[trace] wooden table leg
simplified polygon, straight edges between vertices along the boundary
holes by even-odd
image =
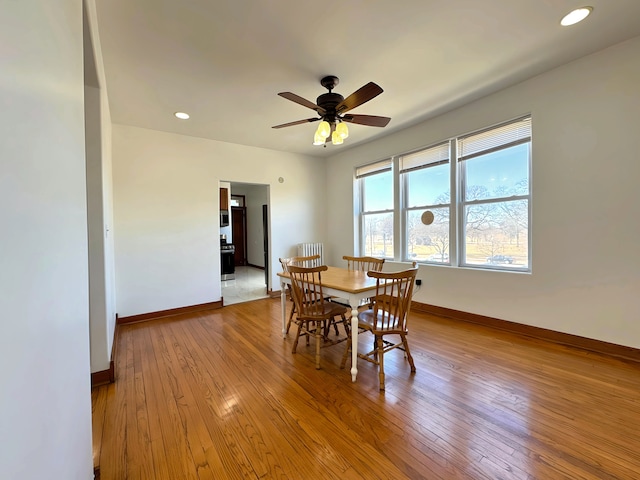
[[[352,369],[351,367],[352,382],[356,382],[357,375],[358,343],[358,317],[357,319],[358,311],[357,306],[351,305],[351,326],[352,348]]]

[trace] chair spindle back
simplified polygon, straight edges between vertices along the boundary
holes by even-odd
[[[321,272],[328,269],[326,265],[311,267],[303,267],[289,264],[288,268],[288,272],[291,279],[292,294],[299,317],[322,315],[324,308],[325,296],[323,295],[321,279]]]
[[[320,265],[320,255],[313,255],[309,256],[297,256],[285,258],[280,258],[279,260],[282,266],[283,272],[288,272],[288,266],[292,265],[304,267],[316,267]]]
[[[355,270],[367,272],[370,271],[381,271],[383,267],[385,260],[378,258],[366,256],[358,257],[344,255],[342,259],[347,261],[347,268],[350,270]]]
[[[410,269],[398,272],[388,273],[369,271],[367,275],[376,279],[376,295],[372,299],[373,303],[374,319],[373,332],[377,331],[391,333],[396,331],[401,332],[406,332],[407,328],[407,319],[410,308],[412,294],[416,276],[418,269],[415,267]]]

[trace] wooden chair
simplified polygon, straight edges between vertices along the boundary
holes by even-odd
[[[358,314],[358,324],[360,331],[370,331],[374,336],[374,349],[365,354],[358,353],[358,357],[362,358],[379,366],[380,391],[385,389],[384,354],[389,351],[398,348],[403,349],[411,368],[411,373],[416,371],[407,340],[408,329],[407,324],[414,284],[418,268],[414,266],[410,269],[398,272],[388,273],[369,271],[367,275],[376,279],[376,294],[372,299],[373,307]],[[351,347],[351,336],[350,334],[341,363],[341,369],[345,366]],[[392,335],[398,335],[400,341],[396,343],[385,340]]]
[[[344,321],[347,309],[340,305],[327,301],[322,291],[321,272],[328,270],[325,265],[310,268],[288,265],[288,272],[291,279],[291,290],[297,313],[297,322],[298,328],[292,349],[292,353],[296,353],[298,341],[301,335],[306,335],[309,346],[309,336],[315,336],[316,360],[316,368],[320,369],[320,354],[321,342],[325,339],[327,327],[331,319],[340,315]]]
[[[320,255],[313,255],[309,256],[297,256],[286,258],[279,258],[283,272],[288,272],[288,267],[291,265],[306,267],[314,267],[320,265]],[[293,317],[295,313],[295,304],[293,301],[293,297],[291,293],[291,287],[288,286],[289,295],[292,305],[286,328],[286,333],[289,332]]]
[[[349,270],[364,271],[362,272],[374,271],[381,272],[385,261],[385,258],[378,258],[367,256],[358,257],[345,255],[342,259],[347,261],[347,267]],[[348,300],[343,298],[333,297],[332,301],[342,305],[349,306]],[[359,308],[364,307],[370,307],[370,299],[365,298],[361,302]]]
[[[384,258],[378,258],[366,256],[358,257],[345,255],[342,259],[347,261],[347,268],[350,270],[356,270],[368,272],[369,271],[382,271],[385,260]]]

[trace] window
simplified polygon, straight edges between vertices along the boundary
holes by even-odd
[[[244,207],[245,205],[245,195],[236,195],[232,194],[231,197],[231,201],[230,206],[235,207]]]
[[[449,263],[450,233],[450,209],[451,205],[450,186],[450,147],[448,141],[421,151],[399,157],[399,170],[404,197],[406,252],[405,260],[411,260],[442,263]],[[427,212],[434,217],[422,217]]]
[[[457,146],[460,172],[461,240],[460,245],[461,265],[481,265],[503,268],[529,268],[529,221],[530,187],[529,177],[530,165],[531,119],[527,117],[519,120],[460,138]]]
[[[356,169],[360,206],[360,247],[362,254],[423,263],[479,268],[530,271],[531,143],[531,118],[527,116],[513,121],[445,141],[429,147]],[[400,194],[394,195],[394,184],[400,187]]]
[[[360,207],[361,217],[360,228],[361,250],[365,255],[389,258],[394,258],[394,197],[392,167],[391,159],[356,169],[356,176],[360,189]]]

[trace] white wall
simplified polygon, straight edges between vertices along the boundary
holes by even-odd
[[[325,213],[324,164],[316,158],[119,125],[113,125],[113,161],[117,310],[121,317],[217,301],[221,298],[218,209],[219,205],[218,182],[222,180],[270,185],[271,243],[271,281],[274,289],[280,289],[276,273],[280,271],[278,257],[292,254],[295,244],[311,238],[323,238]],[[287,180],[283,183],[276,181],[281,176]]]
[[[85,128],[86,150],[88,225],[90,332],[91,344],[91,370],[94,372],[109,369],[110,353],[107,342],[107,311],[105,249],[105,228],[104,207],[102,191],[103,184],[102,167],[102,150],[100,100],[100,89],[85,85]]]
[[[0,43],[4,52],[0,57],[0,213],[0,263],[0,310],[2,314],[0,345],[0,478],[27,480],[43,479],[87,480],[92,477],[92,453],[89,345],[87,220],[83,111],[82,1],[78,0],[15,2],[3,0],[0,4]]]
[[[380,159],[531,112],[533,121],[532,274],[505,273],[422,265],[418,276],[424,280],[422,289],[415,296],[416,301],[536,326],[633,347],[640,348],[640,256],[637,252],[640,224],[637,220],[640,206],[640,163],[636,143],[640,129],[640,38],[636,38],[566,65],[411,128],[331,157],[326,170],[327,184],[334,186],[327,208],[333,214],[327,223],[332,255],[329,262],[339,265],[341,256],[353,242],[353,167]]]
[[[106,323],[106,332],[107,352],[110,359],[114,337],[116,317],[116,295],[115,278],[114,227],[113,200],[112,149],[111,117],[109,111],[106,89],[101,87],[101,104],[102,152],[103,206],[104,210],[105,248],[104,254],[105,258],[105,269]]]
[[[89,1],[83,15],[85,102],[85,126],[87,182],[89,260],[89,288],[91,372],[106,371],[110,365],[112,347],[115,325],[115,283],[112,234],[113,216],[111,160],[111,122],[105,83],[99,37],[95,15],[95,5]]]

